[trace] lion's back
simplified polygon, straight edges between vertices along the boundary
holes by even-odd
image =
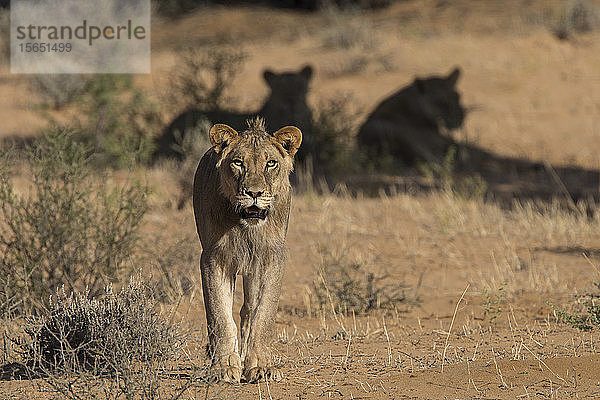
[[[204,245],[209,239],[210,235],[215,233],[221,223],[220,219],[224,218],[223,211],[224,206],[222,197],[219,192],[219,180],[218,171],[216,166],[218,159],[216,152],[211,148],[204,154],[199,163],[194,177],[193,192],[193,205],[197,228],[200,239]]]

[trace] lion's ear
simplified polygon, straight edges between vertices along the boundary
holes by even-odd
[[[274,139],[284,148],[289,155],[293,157],[299,148],[301,144],[302,140],[302,135],[301,131],[297,127],[291,126],[287,126],[280,129],[273,134]]]
[[[304,77],[305,79],[310,80],[310,77],[311,79],[313,73],[313,69],[310,65],[306,65],[300,72]]]
[[[420,94],[424,94],[426,91],[426,86],[424,80],[420,79],[421,78],[416,78],[413,84],[415,85]]]
[[[461,71],[460,68],[456,67],[448,76],[446,79],[452,86],[455,86],[460,76]]]
[[[215,124],[210,130],[210,139],[211,143],[214,147],[215,152],[220,153],[229,143],[232,139],[238,136],[238,132],[229,126],[225,124]]]
[[[270,70],[268,69],[263,72],[263,77],[266,82],[269,86],[272,86],[272,82],[276,74]]]

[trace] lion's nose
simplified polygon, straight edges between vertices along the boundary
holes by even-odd
[[[259,197],[263,194],[263,191],[254,191],[246,190],[246,194],[255,199]]]

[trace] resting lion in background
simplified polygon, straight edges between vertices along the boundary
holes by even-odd
[[[443,158],[454,141],[441,133],[441,128],[454,129],[459,128],[463,123],[465,111],[460,102],[460,96],[456,89],[456,84],[460,75],[460,71],[457,67],[446,77],[431,77],[424,79],[417,78],[411,85],[404,88],[385,99],[374,109],[360,129],[357,138],[359,145],[367,150],[370,156],[375,158],[382,156],[389,155],[409,166],[413,166],[420,162],[438,162]]]
[[[201,270],[209,339],[209,355],[219,379],[229,382],[239,382],[242,377],[250,383],[265,379],[279,380],[282,374],[273,366],[269,345],[274,327],[284,269],[285,244],[291,200],[290,174],[293,168],[294,157],[302,141],[302,133],[297,127],[287,126],[271,134],[267,133],[262,119],[257,118],[248,122],[248,127],[242,134],[225,124],[215,124],[210,131],[211,147],[202,158],[195,174],[193,197],[194,210],[198,234],[202,243]],[[233,296],[237,274],[243,276],[244,303],[241,309],[241,342],[238,342],[237,328],[232,315]]]
[[[264,119],[267,130],[273,130],[282,126],[291,125],[297,126],[303,133],[305,141],[311,137],[310,132],[312,124],[312,112],[307,103],[307,96],[313,71],[312,66],[306,66],[297,72],[288,72],[276,73],[268,69],[263,72],[263,77],[270,89],[270,93],[262,107],[257,112],[241,113],[225,110],[206,110],[194,109],[188,110],[176,117],[156,140],[156,150],[153,158],[164,157],[182,159],[184,155],[176,150],[178,142],[182,140],[180,135],[185,135],[187,130],[195,128],[199,121],[206,119],[213,123],[225,123],[237,129],[244,129],[247,120],[258,116]]]

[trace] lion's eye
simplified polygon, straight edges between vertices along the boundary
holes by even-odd
[[[277,161],[273,160],[269,160],[266,165],[267,168],[273,168],[277,165]]]
[[[233,166],[241,168],[242,166],[243,168],[243,162],[241,160],[237,159],[235,160],[233,160],[232,163]]]

